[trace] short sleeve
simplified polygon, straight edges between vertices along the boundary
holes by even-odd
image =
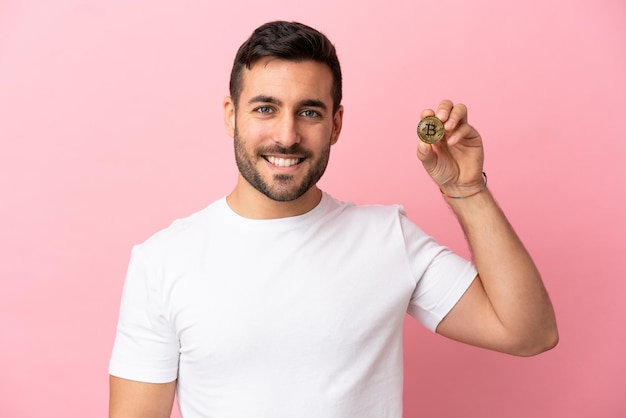
[[[127,379],[151,383],[165,383],[177,379],[180,344],[163,308],[163,300],[158,273],[146,263],[140,247],[133,248],[123,291],[118,324],[109,370],[111,375]]]
[[[439,323],[462,297],[477,275],[477,270],[471,262],[454,253],[448,248],[439,244],[404,216],[400,216],[409,265],[410,263],[416,285],[406,312],[425,326],[425,327],[434,332]]]

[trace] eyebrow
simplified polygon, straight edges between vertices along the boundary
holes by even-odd
[[[321,109],[325,111],[327,110],[327,105],[326,107],[325,103],[320,100],[314,99],[306,99],[299,102],[299,106],[302,107],[316,107]]]
[[[274,104],[279,106],[283,104],[281,101],[274,97],[265,95],[258,95],[251,98],[248,102],[248,104],[261,103],[267,103]],[[298,107],[316,107],[326,111],[327,107],[323,101],[315,99],[304,99],[298,103]]]
[[[258,95],[253,97],[248,101],[248,104],[261,103],[269,103],[279,105],[282,103],[277,99],[271,96],[262,95]]]

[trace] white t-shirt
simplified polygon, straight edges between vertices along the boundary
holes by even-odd
[[[460,298],[477,274],[473,265],[439,244],[408,220],[401,206],[358,206],[342,203],[324,193],[319,205],[302,216],[269,220],[252,220],[238,216],[222,198],[200,212],[178,221],[134,248],[124,288],[117,334],[110,364],[110,374],[127,379],[162,384],[176,379],[179,404],[183,417],[349,418],[400,418],[402,413],[402,323],[407,312],[432,331]]]

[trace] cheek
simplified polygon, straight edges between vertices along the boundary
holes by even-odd
[[[329,139],[332,135],[332,126],[327,125],[323,124],[303,124],[299,127],[298,131],[304,138],[308,138],[310,141],[314,141],[317,143],[328,143]]]
[[[237,131],[240,137],[246,140],[246,142],[262,140],[262,139],[267,137],[271,132],[271,128],[268,123],[264,123],[257,121],[245,120],[237,125]]]

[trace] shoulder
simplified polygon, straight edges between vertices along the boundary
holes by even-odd
[[[329,201],[327,213],[339,217],[343,217],[347,219],[354,219],[355,221],[374,222],[387,222],[397,220],[401,218],[406,218],[407,214],[405,208],[401,205],[361,204],[357,204],[350,202],[346,202],[339,200],[327,195]]]
[[[362,236],[374,237],[397,238],[403,237],[408,230],[417,230],[420,234],[422,232],[408,217],[405,209],[402,205],[360,204],[356,204],[349,202],[343,202],[331,197],[326,214],[326,218],[335,230],[347,231],[353,231]]]
[[[224,199],[219,199],[208,206],[190,215],[176,219],[167,227],[157,232],[141,243],[134,247],[144,253],[157,254],[170,251],[177,248],[186,248],[205,239],[210,231],[217,225],[221,224],[220,220],[224,215],[224,209],[225,203]]]

